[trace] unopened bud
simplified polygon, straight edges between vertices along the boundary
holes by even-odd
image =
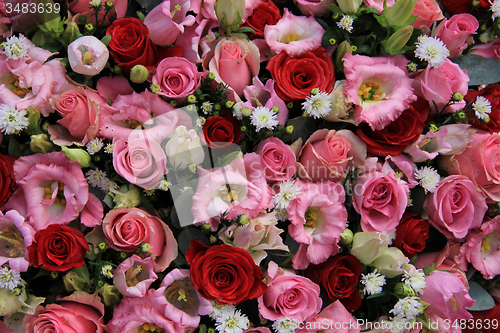
[[[140,84],[146,81],[149,75],[149,71],[148,70],[145,66],[141,65],[136,65],[131,69],[130,74],[130,80],[135,83]]]

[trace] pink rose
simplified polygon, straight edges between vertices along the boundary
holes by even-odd
[[[346,130],[337,131],[333,130],[321,129],[313,133],[308,139],[300,151],[298,159],[298,175],[300,179],[307,179],[314,182],[326,180],[336,181],[344,178],[344,173],[349,163],[357,165],[361,165],[366,157],[366,144],[357,136],[350,131]]]
[[[450,52],[449,58],[453,58],[461,55],[468,45],[467,41],[473,42],[471,35],[476,33],[479,26],[478,20],[471,14],[454,14],[449,20],[445,18],[437,27],[434,32],[434,36],[442,40]]]
[[[120,208],[109,211],[104,218],[102,228],[106,242],[110,247],[117,251],[123,251],[129,253],[133,252],[143,243],[148,243],[151,247],[150,252],[156,256],[154,272],[164,271],[177,256],[177,243],[170,228],[163,221],[141,209],[137,208]]]
[[[144,297],[150,286],[158,277],[154,271],[155,263],[152,257],[142,258],[134,254],[130,257],[126,259],[117,267],[113,273],[113,284],[124,297]]]
[[[84,176],[79,162],[68,160],[63,152],[54,152],[46,154],[37,154],[20,157],[14,164],[14,176],[19,187],[3,208],[17,210],[20,214],[25,216],[36,231],[43,229],[52,224],[67,224],[78,217],[85,226],[92,227],[101,223],[103,212],[102,202],[89,192],[88,183]]]
[[[130,138],[128,143],[121,139],[114,140],[113,159],[113,165],[116,172],[131,183],[142,187],[147,190],[154,189],[168,172],[166,165],[167,159],[164,151],[159,143],[146,137],[142,138],[140,134]]]
[[[95,26],[96,22],[93,10],[89,8],[89,1],[85,0],[74,0],[69,2],[69,8],[70,12],[74,15],[81,14],[87,18],[87,22],[93,23]],[[114,20],[125,17],[128,2],[125,0],[110,0],[114,3],[114,8],[108,14],[104,23],[105,25],[109,25],[111,20]],[[103,6],[99,14],[99,20],[103,20],[105,11],[104,6],[105,1],[101,1]]]
[[[457,92],[465,96],[468,91],[469,76],[456,64],[446,57],[444,64],[437,68],[433,68],[429,65],[423,70],[418,72],[414,79],[413,86],[416,94],[429,102],[430,106],[434,113],[440,112],[444,106],[448,103],[453,93]],[[465,107],[466,101],[456,102],[451,105],[446,107],[445,112],[450,113],[460,110]],[[434,103],[437,107],[437,111],[434,105]]]
[[[449,271],[456,275],[467,285],[467,275],[464,273],[467,269],[467,263],[460,253],[461,247],[461,243],[452,242],[448,241],[440,252],[431,252],[419,253],[418,257],[414,263],[415,267],[419,269],[434,265],[438,270],[445,271]]]
[[[25,221],[24,217],[14,210],[10,210],[3,214],[0,210],[0,227],[2,239],[0,237],[0,249],[2,249],[0,253],[0,266],[7,263],[11,269],[21,272],[27,271],[29,265],[27,248],[31,245],[35,232],[32,226]]]
[[[441,180],[434,193],[431,193],[426,196],[423,207],[428,213],[430,223],[449,239],[461,239],[465,238],[470,230],[480,226],[488,208],[485,199],[477,189],[475,185],[469,178],[459,175],[451,175]]]
[[[103,333],[107,331],[103,318],[104,314],[104,305],[101,303],[100,298],[97,294],[88,294],[82,291],[77,291],[69,296],[60,299],[54,303],[49,304],[44,307],[39,305],[33,314],[27,314],[23,320],[24,333],[55,332],[67,332],[90,333]]]
[[[295,154],[289,146],[285,144],[278,138],[270,137],[259,143],[255,149],[255,153],[259,154],[264,170],[264,176],[267,181],[281,181],[289,179],[295,174]]]
[[[435,21],[441,21],[444,17],[439,5],[436,0],[418,0],[411,14],[417,16],[415,20],[412,24],[413,28],[423,29],[429,31],[429,29]]]
[[[322,304],[322,300],[319,296],[320,292],[320,287],[309,279],[305,277],[297,275],[291,270],[279,268],[277,264],[271,261],[268,266],[268,270],[264,275],[267,280],[267,288],[263,296],[258,298],[259,310],[260,314],[265,318],[269,320],[275,320],[284,317],[293,318],[299,322],[303,322],[307,318],[320,312]]]
[[[180,57],[169,57],[164,59],[158,64],[155,75],[152,78],[152,82],[158,84],[161,88],[159,95],[166,97],[168,99],[175,99],[179,102],[181,101],[190,94],[193,94],[195,90],[199,87],[202,73],[198,72],[196,65],[184,58]]]
[[[409,186],[405,181],[395,177],[394,172],[383,173],[378,171],[366,172],[359,176],[354,185],[353,204],[356,210],[361,216],[361,229],[366,232],[381,231],[391,232],[396,228],[407,206],[408,202]]]
[[[479,131],[476,132],[472,141],[466,149],[454,155],[440,157],[439,161],[439,165],[450,174],[464,175],[473,181],[476,186],[483,192],[487,199],[488,204],[500,201],[500,134]]]
[[[251,42],[239,37],[224,37],[214,41],[210,51],[204,58],[203,63],[203,67],[215,75],[215,81],[227,84],[239,97],[243,96],[243,91],[246,86],[250,85],[253,77],[258,76],[260,68],[260,55],[258,47]],[[233,74],[238,72],[238,75]]]
[[[330,9],[327,6],[335,2],[335,0],[294,0],[294,2],[297,6],[303,15],[310,16],[323,16],[331,13]]]
[[[495,40],[489,43],[476,45],[471,49],[469,53],[479,55],[485,58],[490,58],[500,60],[500,38],[496,38]]]

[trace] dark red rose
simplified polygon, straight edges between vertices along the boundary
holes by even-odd
[[[475,121],[471,123],[473,127],[481,129],[486,130],[492,133],[500,131],[500,84],[497,83],[486,86],[483,90],[469,90],[467,94],[464,98],[467,103],[475,101],[478,96],[484,96],[490,102],[491,106],[491,112],[489,115],[490,120],[486,123],[479,121]]]
[[[281,15],[278,7],[270,0],[262,1],[259,6],[255,8],[252,14],[248,17],[246,22],[243,25],[251,28],[255,30],[255,32],[250,34],[250,39],[257,38],[264,38],[264,29],[266,25],[274,25],[281,19]]]
[[[297,57],[291,57],[284,51],[270,59],[266,67],[270,72],[275,84],[274,88],[278,96],[285,101],[295,101],[304,99],[310,95],[310,90],[317,87],[322,92],[330,93],[333,90],[335,82],[335,77],[333,61],[324,48],[321,47],[314,51],[309,51]]]
[[[207,118],[205,123],[203,126],[203,134],[202,140],[204,144],[211,148],[223,148],[228,146],[233,143],[236,144],[240,142],[244,136],[240,129],[241,126],[239,121],[227,110],[223,110],[219,116],[212,116]]]
[[[331,257],[325,262],[319,265],[310,265],[307,270],[307,274],[312,281],[320,285],[327,295],[332,301],[340,300],[347,309],[353,311],[359,308],[361,304],[361,297],[357,289],[357,285],[359,281],[362,268],[362,264],[356,257],[349,255],[338,254]]]
[[[190,265],[191,280],[193,285],[203,297],[211,301],[215,300],[221,304],[236,304],[251,299],[257,298],[263,295],[266,289],[266,285],[262,280],[262,271],[254,262],[250,254],[246,250],[228,245],[217,245],[209,247],[198,241],[192,239],[190,246],[186,252],[186,259]]]
[[[407,258],[412,258],[417,253],[422,251],[425,247],[425,243],[429,235],[429,220],[421,219],[418,214],[411,212],[406,212],[403,216],[396,230],[396,238],[394,241],[393,245],[401,250]]]
[[[460,13],[468,13],[470,12],[472,8],[472,4],[473,0],[442,0],[441,4],[452,15]]]
[[[16,186],[15,180],[13,174],[13,165],[16,159],[16,157],[8,155],[2,155],[0,152],[0,207],[2,207],[7,201],[15,190]]]
[[[425,123],[428,115],[429,109],[428,103],[421,98],[415,102],[396,119],[381,130],[372,130],[370,126],[366,123],[361,123],[357,130],[357,134],[362,140],[366,142],[368,152],[375,155],[385,157],[388,155],[395,156],[400,155],[403,151],[411,142],[416,141],[425,128]]]
[[[469,311],[472,315],[474,317],[466,321],[467,327],[461,331],[464,333],[495,333],[499,331],[500,325],[500,303],[496,303],[494,307],[488,310],[480,311]]]
[[[51,271],[58,271],[65,272],[72,268],[80,268],[84,263],[84,259],[87,251],[90,251],[89,247],[83,233],[79,230],[75,228],[56,224],[52,224],[46,228],[35,233],[33,243],[28,247],[29,255],[29,261],[36,267]]]

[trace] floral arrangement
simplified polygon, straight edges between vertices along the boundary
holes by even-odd
[[[97,0],[0,0],[0,219],[0,332],[165,333],[446,332],[498,332],[500,316],[500,0]]]

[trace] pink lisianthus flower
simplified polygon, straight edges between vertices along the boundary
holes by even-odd
[[[193,25],[196,19],[193,15],[186,15],[190,8],[192,2],[183,0],[166,0],[161,3],[151,10],[145,18],[143,23],[149,28],[149,37],[154,44],[159,45],[166,45],[173,44],[179,35],[184,32],[184,27]]]
[[[291,223],[288,229],[290,236],[303,246],[294,259],[294,268],[301,269],[305,269],[310,263],[319,264],[325,261],[332,255],[338,253],[339,249],[338,242],[340,238],[340,234],[344,231],[347,220],[347,211],[344,205],[345,197],[345,193],[342,185],[328,181],[317,183],[305,182],[297,180],[301,193],[289,203],[287,210],[289,219]]]
[[[331,10],[327,6],[335,2],[335,0],[294,0],[294,2],[297,6],[303,15],[310,16],[324,16],[331,13]]]
[[[68,61],[73,71],[77,73],[91,76],[99,74],[105,66],[109,58],[109,52],[106,46],[100,40],[93,36],[82,36],[71,43],[68,47]]]
[[[299,322],[303,322],[307,318],[320,312],[322,304],[322,300],[319,296],[320,292],[320,286],[305,277],[297,275],[293,270],[279,268],[277,264],[272,261],[268,264],[268,269],[264,276],[266,280],[267,288],[264,294],[258,298],[259,310],[261,316],[269,320],[274,320],[285,317],[292,318]]]
[[[115,270],[113,273],[113,284],[124,297],[144,297],[150,285],[158,278],[154,271],[155,264],[153,257],[141,258],[134,254],[121,263]]]
[[[195,64],[199,64],[202,60],[199,53],[200,43],[204,35],[205,28],[209,20],[205,19],[200,22],[196,22],[192,25],[185,28],[183,33],[178,36],[175,42],[175,46],[183,47],[183,50],[181,56],[185,58]]]
[[[480,230],[475,230],[470,233],[466,243],[461,248],[460,252],[476,269],[482,273],[485,279],[491,279],[500,273],[500,268],[498,264],[500,260],[500,216],[498,216],[493,219],[483,223],[480,228]]]
[[[28,246],[31,245],[35,231],[31,225],[25,221],[24,217],[14,210],[10,210],[3,214],[0,210],[0,232],[1,236],[0,241],[0,266],[7,263],[11,269],[21,272],[27,271],[30,262],[27,260]]]
[[[192,211],[195,223],[211,223],[214,231],[219,223],[217,217],[227,211],[227,218],[231,219],[235,218],[239,215],[245,214],[251,219],[255,218],[263,210],[270,207],[272,198],[270,189],[265,179],[262,165],[260,161],[260,156],[254,153],[245,154],[243,158],[238,158],[234,160],[228,165],[218,168],[210,170],[198,169],[199,176],[199,180],[196,192],[193,197],[193,202]]]
[[[324,308],[318,315],[314,315],[308,318],[304,323],[302,328],[295,331],[297,333],[317,332],[320,328],[323,333],[358,333],[361,331],[361,327],[352,315],[339,300],[337,300]]]
[[[243,93],[247,101],[243,103],[243,107],[247,108],[252,109],[259,106],[258,102],[262,105],[268,108],[278,107],[279,112],[278,113],[277,118],[279,125],[284,125],[288,119],[288,115],[289,111],[287,107],[285,102],[280,98],[279,98],[274,89],[274,81],[271,79],[267,79],[265,86],[256,75],[252,80],[252,84],[246,87],[243,91]]]
[[[407,76],[406,64],[409,62],[403,56],[371,57],[347,53],[344,58],[344,68],[346,79],[344,86],[344,93],[349,101],[354,103],[355,107],[355,117],[356,123],[367,122],[373,130],[380,130],[400,116],[403,111],[409,107],[411,102],[415,101],[418,98],[414,95],[412,86],[413,80]]]
[[[468,42],[473,43],[472,34],[475,34],[479,26],[478,20],[472,14],[454,14],[449,20],[445,18],[439,24],[434,32],[433,36],[441,39],[450,52],[449,58],[454,58],[462,54],[462,52],[468,47]]]
[[[64,153],[59,152],[44,154],[37,154],[21,157],[13,164],[14,176],[19,187],[3,208],[17,210],[20,214],[25,216],[36,231],[41,230],[52,224],[67,224],[78,217],[85,226],[91,227],[101,224],[103,215],[103,207],[99,199],[89,192],[88,184],[84,176],[79,162],[68,160]]]
[[[163,308],[163,315],[174,322],[185,327],[190,327],[194,329],[198,327],[200,320],[200,315],[207,315],[213,312],[212,303],[201,296],[193,286],[190,279],[190,271],[187,269],[174,269],[165,276],[159,288],[154,291],[154,295],[155,301],[159,308]]]
[[[496,38],[494,41],[484,44],[480,44],[473,46],[469,53],[481,56],[485,58],[490,58],[500,60],[500,38]]]
[[[264,30],[264,37],[272,52],[278,54],[284,51],[289,55],[293,57],[298,56],[308,51],[315,50],[321,46],[321,42],[325,29],[315,20],[313,16],[307,17],[294,15],[285,7],[283,17],[278,21],[276,25],[267,25]]]

